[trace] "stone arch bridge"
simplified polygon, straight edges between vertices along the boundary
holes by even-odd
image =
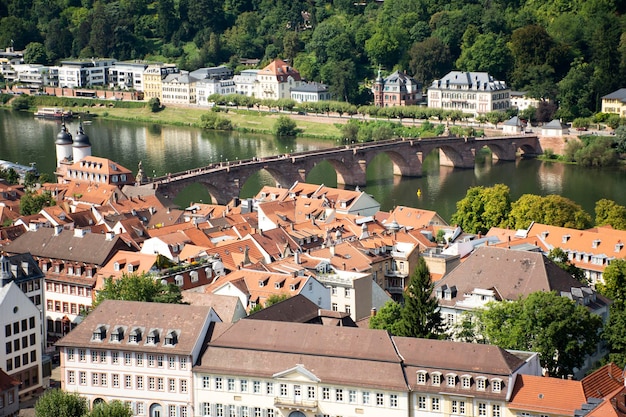
[[[417,177],[422,176],[422,163],[428,154],[434,151],[439,151],[441,165],[459,168],[474,168],[476,151],[484,147],[490,148],[494,158],[503,161],[514,161],[519,153],[524,157],[535,157],[543,153],[538,137],[529,135],[519,136],[485,137],[480,138],[466,137],[405,138],[348,145],[324,149],[253,159],[223,162],[203,167],[152,179],[148,184],[155,188],[158,195],[171,199],[175,198],[178,193],[191,184],[199,183],[205,187],[215,202],[224,205],[239,195],[241,187],[250,176],[261,170],[266,170],[275,180],[277,185],[290,186],[296,181],[304,182],[308,173],[320,162],[327,160],[336,171],[338,184],[361,186],[366,184],[366,167],[378,154],[385,153],[392,160],[394,175]]]

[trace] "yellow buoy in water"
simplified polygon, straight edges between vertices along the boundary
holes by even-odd
[[[417,194],[418,197],[421,197],[421,189],[418,189],[416,194]]]

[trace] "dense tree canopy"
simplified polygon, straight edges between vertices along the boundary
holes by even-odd
[[[87,413],[88,409],[87,400],[76,393],[69,393],[56,388],[45,392],[37,401],[35,405],[35,413],[36,417],[82,417]]]
[[[123,274],[122,278],[116,279],[109,278],[105,279],[103,287],[97,294],[94,304],[94,308],[106,299],[118,300],[170,303],[182,303],[182,297],[179,286],[172,284],[165,284],[151,275],[144,273],[141,274],[134,273],[130,274]]]
[[[599,111],[600,97],[620,87],[619,83],[626,75],[626,44],[624,6],[620,2],[595,0],[574,2],[527,0],[512,1],[494,0],[480,4],[473,0],[459,0],[451,3],[429,1],[389,0],[382,2],[358,2],[343,0],[328,2],[301,2],[282,0],[163,0],[139,1],[93,0],[77,1],[55,0],[44,1],[0,0],[0,48],[28,49],[28,61],[53,64],[62,59],[81,57],[108,56],[118,59],[148,59],[176,63],[183,69],[227,63],[239,71],[240,58],[259,58],[262,65],[277,57],[291,60],[306,77],[319,82],[324,65],[337,65],[353,71],[353,78],[325,76],[337,98],[361,104],[370,98],[358,94],[357,87],[347,88],[346,83],[367,85],[375,76],[379,65],[386,74],[396,69],[406,70],[426,85],[458,65],[458,69],[485,71],[508,82],[514,89],[524,90],[537,97],[556,99],[558,94],[564,114],[582,115]],[[572,88],[578,85],[583,94],[572,96]]]
[[[556,226],[578,229],[585,229],[591,227],[592,223],[591,216],[582,209],[579,205],[564,197],[557,195],[549,195],[544,197],[530,194],[524,194],[516,201],[511,204],[511,209],[508,223],[510,227],[517,229],[527,228],[532,221],[536,222]]]
[[[482,334],[488,342],[504,348],[539,352],[541,365],[548,370],[549,376],[564,377],[573,373],[575,368],[579,368],[584,364],[585,356],[596,351],[602,325],[600,317],[592,314],[584,307],[565,297],[561,297],[554,292],[535,292],[526,297],[515,301],[491,302],[486,309],[478,312],[478,319]]]
[[[492,227],[497,227],[504,223],[507,219],[511,210],[510,193],[508,186],[502,184],[498,184],[492,187],[473,187],[468,190],[465,197],[457,202],[457,210],[453,215],[451,219],[451,224],[455,224],[461,227],[465,231],[471,233],[486,233]]]
[[[612,261],[610,265],[605,268],[603,275],[604,283],[597,284],[598,291],[610,298],[613,302],[610,308],[610,312],[608,321],[605,325],[605,330],[603,334],[609,348],[609,355],[608,360],[615,362],[618,366],[622,367],[626,366],[626,260],[621,259],[617,259]]]

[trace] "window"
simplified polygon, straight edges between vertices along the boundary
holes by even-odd
[[[157,366],[160,368],[162,368],[164,363],[164,356],[162,355],[157,355]]]
[[[97,373],[92,373],[92,385],[97,386],[99,383],[99,374]]]
[[[307,388],[307,395],[308,399],[315,399],[315,387],[311,386],[310,386],[308,387]]]
[[[202,379],[202,388],[206,389],[210,389],[210,377],[208,376],[203,376]]]
[[[453,387],[455,386],[456,378],[454,375],[448,375],[447,378],[447,386],[449,387]]]
[[[30,335],[30,346],[32,346],[36,344],[36,334],[34,333]]]
[[[72,371],[68,371],[68,384],[75,384],[75,371],[71,370]]]
[[[390,394],[390,407],[395,408],[399,407],[398,406],[398,396],[395,394]]]
[[[210,415],[211,411],[211,408],[210,403],[208,403],[204,402],[200,404],[200,408],[201,414],[202,416],[206,416]]]
[[[253,393],[257,393],[257,394],[261,392],[261,385],[260,381],[253,381]]]
[[[247,392],[248,390],[248,381],[246,380],[241,380],[240,383],[240,391],[243,392]]]
[[[356,403],[357,399],[356,391],[352,390],[349,391],[348,399],[349,403]]]
[[[156,382],[155,377],[148,377],[148,389],[151,390],[155,390],[156,384]]]
[[[6,345],[5,349],[5,353],[8,354],[12,353],[12,344],[11,342],[7,342]]]
[[[478,403],[478,415],[481,416],[486,416],[487,414],[487,408],[486,403]]]
[[[112,387],[117,388],[119,388],[120,383],[119,378],[119,374],[112,374]]]
[[[381,406],[384,405],[384,394],[382,393],[376,393],[376,404],[377,406]]]
[[[364,405],[368,405],[370,401],[370,393],[366,391],[365,390],[362,394],[362,401]]]
[[[426,408],[426,397],[424,396],[419,396],[418,399],[418,409],[423,410],[427,409]]]
[[[432,384],[436,386],[439,386],[441,382],[441,375],[437,373],[434,373],[432,376]]]
[[[417,383],[422,385],[426,383],[426,373],[424,372],[418,372],[417,375]]]
[[[235,380],[231,378],[228,378],[227,381],[227,390],[230,391],[235,391]]]
[[[347,314],[351,314],[351,306],[347,304],[345,306],[345,311]]]
[[[131,389],[132,387],[132,379],[131,375],[125,375],[125,388],[127,389]]]
[[[500,405],[496,404],[493,404],[492,407],[492,417],[501,417],[501,410]]]
[[[181,370],[186,370],[187,368],[187,357],[183,357],[185,356],[179,358],[179,365]]]
[[[168,366],[170,369],[174,369],[176,366],[176,357],[171,355],[169,356],[168,357]]]
[[[106,386],[107,384],[107,374],[105,373],[101,373],[100,376],[100,382],[102,386]],[[118,384],[119,386],[119,382],[118,380]]]
[[[477,384],[477,390],[485,390],[486,384],[486,380],[483,378],[478,378],[476,382]]]
[[[325,400],[329,400],[330,398],[330,388],[326,387],[323,387],[322,390],[322,399]]]
[[[471,386],[471,377],[467,376],[464,376],[462,379],[462,388],[467,389],[469,389]]]
[[[163,391],[164,389],[164,378],[160,377],[158,378],[157,379],[157,390],[159,391]]]
[[[100,362],[102,363],[106,363],[107,361],[107,352],[105,351],[100,351]]]
[[[16,351],[20,350],[20,341],[19,339],[15,339],[13,342],[13,347],[14,351]]]
[[[87,379],[86,372],[82,371],[80,371],[79,374],[79,381],[80,385],[86,385],[87,381]]]
[[[222,378],[220,377],[216,377],[215,380],[215,390],[222,390],[223,388]]]
[[[343,390],[341,389],[336,389],[335,393],[336,395],[336,401],[339,402],[343,402]]]
[[[188,389],[187,379],[181,379],[180,382],[180,392],[183,393],[187,393]]]
[[[144,403],[140,402],[139,402],[137,403],[136,404],[136,414],[139,415],[144,415],[145,413],[145,407]]]
[[[154,367],[155,365],[155,359],[154,355],[149,354],[147,357],[148,361],[148,366],[150,367]]]
[[[135,354],[136,366],[143,366],[143,357],[144,359],[143,353],[137,353]]]
[[[188,413],[187,406],[180,406],[179,410],[180,412],[180,417],[188,417]]]
[[[350,298],[350,288],[344,288],[344,294],[345,298]]]
[[[176,414],[176,405],[169,405],[168,410],[168,416],[171,417],[177,417]]]
[[[7,337],[11,336],[12,332],[11,331],[11,325],[9,324],[8,323],[5,327],[5,336]]]
[[[143,376],[136,376],[136,388],[139,389],[143,389],[144,385],[144,381]]]
[[[338,307],[337,303],[332,303],[332,308],[331,306],[332,311],[338,311]]]
[[[492,380],[492,391],[494,392],[498,392],[498,394],[501,390],[501,383],[502,381],[495,379],[497,380]]]
[[[437,397],[433,397],[431,400],[431,407],[432,411],[439,411],[440,409],[440,399]]]
[[[112,364],[119,364],[119,352],[113,351],[112,353],[111,351]]]
[[[171,392],[175,392],[176,390],[176,380],[171,378],[169,379],[168,380],[169,391]]]
[[[272,382],[267,382],[266,387],[266,393],[269,394],[273,394],[274,392],[274,386]]]

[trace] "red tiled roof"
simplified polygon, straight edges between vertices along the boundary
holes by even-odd
[[[521,374],[517,376],[510,403],[507,405],[510,409],[549,414],[574,415],[574,411],[581,408],[587,401],[585,394],[583,390],[581,381],[567,380],[562,379],[527,375]]]

